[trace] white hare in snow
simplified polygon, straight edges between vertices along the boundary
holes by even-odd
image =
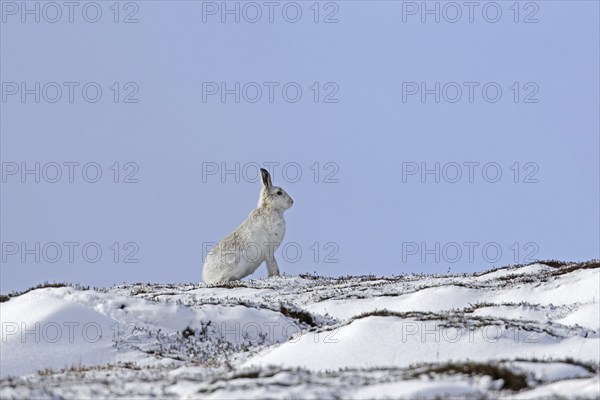
[[[225,281],[239,280],[255,272],[262,263],[266,260],[269,277],[279,275],[279,268],[274,254],[283,240],[285,233],[284,211],[292,206],[293,200],[282,188],[273,186],[268,170],[260,168],[263,186],[260,195],[257,208],[252,211],[242,224],[215,246],[207,255],[203,268],[203,279],[205,283],[213,283]]]

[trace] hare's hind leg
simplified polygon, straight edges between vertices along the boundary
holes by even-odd
[[[274,254],[271,254],[267,256],[266,260],[268,272],[268,277],[277,276],[279,276],[279,268],[276,260]]]

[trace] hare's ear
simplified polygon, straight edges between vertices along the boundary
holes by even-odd
[[[259,170],[261,171],[262,181],[265,188],[270,189],[272,186],[271,178],[269,173],[266,169],[262,168]]]

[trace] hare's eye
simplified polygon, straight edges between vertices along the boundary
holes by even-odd
[[[282,195],[282,191],[278,191],[277,194],[278,195]]]

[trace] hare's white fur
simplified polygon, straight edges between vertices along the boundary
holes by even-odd
[[[283,240],[285,233],[284,211],[292,206],[293,200],[283,189],[272,185],[270,175],[265,169],[261,169],[263,185],[260,195],[257,208],[253,210],[242,224],[215,246],[207,255],[203,268],[203,279],[205,283],[213,283],[225,281],[239,280],[255,272],[262,263],[266,261],[269,277],[279,275],[279,268],[274,254]]]

